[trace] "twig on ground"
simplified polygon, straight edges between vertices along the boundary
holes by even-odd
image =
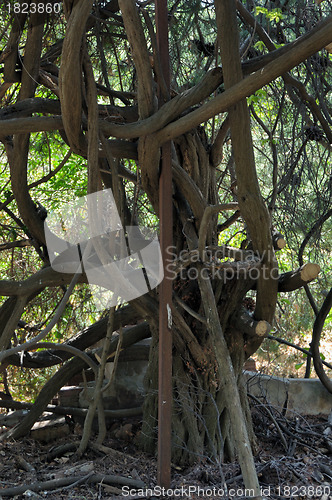
[[[66,453],[71,452],[75,452],[79,444],[78,442],[70,442],[72,443],[67,443],[63,445],[59,446],[55,448],[47,454],[47,461],[50,462],[56,458],[60,457]]]
[[[67,490],[74,487],[79,485],[87,481],[94,473],[94,471],[90,471],[86,476],[84,476],[73,483],[66,486],[60,487],[57,489],[50,491],[52,492],[47,492],[47,494],[52,494],[57,493],[63,490]]]
[[[141,488],[145,487],[144,482],[121,476],[111,475],[105,475],[97,473],[89,473],[88,475],[77,477],[78,476],[73,476],[41,482],[37,482],[9,488],[0,489],[0,496],[6,497],[7,496],[23,495],[25,491],[29,490],[36,492],[53,490],[52,493],[67,486],[72,487],[82,482],[94,483],[98,483],[102,481],[106,484],[128,486],[135,488]]]
[[[288,445],[284,435],[278,423],[270,410],[267,405],[262,404],[260,400],[253,395],[248,393],[248,396],[252,399],[258,404],[266,411],[273,422],[280,436],[283,446],[286,452],[288,449]]]
[[[58,406],[53,405],[49,405],[45,408],[45,412],[63,415],[70,415],[82,417],[85,417],[88,411],[88,408]],[[142,414],[142,407],[133,408],[114,410],[104,410],[106,417],[115,419],[120,418],[125,418],[129,417],[138,416]],[[30,409],[33,405],[33,403],[25,403],[12,400],[0,400],[0,407],[6,408],[21,409]]]
[[[36,469],[23,458],[22,456],[18,455],[16,458],[16,460],[18,464],[21,468],[27,472],[34,473],[36,473]]]
[[[297,443],[297,438],[295,433],[293,438],[292,439],[289,446],[288,451],[288,456],[292,456],[294,455]],[[298,432],[299,428],[299,420],[300,419],[296,418],[296,422],[295,431]]]

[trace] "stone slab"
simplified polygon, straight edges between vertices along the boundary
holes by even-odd
[[[328,392],[319,379],[308,379],[290,378],[288,379],[270,376],[256,372],[245,371],[244,375],[247,385],[248,392],[264,402],[272,405],[281,411],[284,410],[289,418],[298,414],[305,415],[329,415],[332,410],[332,394]]]

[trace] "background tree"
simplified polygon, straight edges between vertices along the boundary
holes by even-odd
[[[173,347],[173,462],[191,463],[201,456],[233,458],[237,450],[245,476],[255,485],[250,469],[251,457],[246,444],[255,441],[242,376],[243,361],[258,349],[273,323],[278,294],[305,286],[312,305],[319,309],[306,284],[318,276],[319,266],[308,261],[307,241],[329,230],[331,210],[331,56],[329,52],[332,40],[330,2],[323,2],[318,6],[308,1],[243,2],[169,1],[170,56],[172,72],[171,95],[165,90],[155,38],[153,2],[64,0],[63,5],[54,1],[52,12],[23,12],[23,3],[2,5],[2,67],[0,137],[3,145],[1,187],[2,274],[0,293],[4,298],[0,311],[0,346],[4,350],[41,330],[73,276],[54,272],[48,263],[43,224],[47,212],[72,199],[105,187],[112,188],[123,224],[157,227],[160,148],[165,141],[172,141],[174,248],[169,250],[174,258]],[[153,291],[114,312],[114,330],[143,318],[147,322],[126,330],[123,340],[125,346],[152,335],[141,444],[146,451],[155,451],[157,413],[158,292]],[[49,367],[67,361],[41,390],[32,411],[9,435],[17,437],[27,432],[52,397],[72,375],[87,366],[85,360],[64,351],[46,350],[3,358],[2,369],[8,364],[33,368]],[[62,336],[67,321],[65,344],[85,350],[106,335],[107,317],[99,318],[89,302],[89,289],[82,284],[71,297],[55,335]],[[277,260],[275,253],[285,245],[279,230],[287,231],[289,246],[300,249],[300,268],[278,275],[278,266],[284,272],[282,258]],[[162,90],[164,105],[158,111],[157,88]],[[320,263],[332,250],[327,238]],[[323,275],[324,288],[330,285]],[[84,329],[85,320],[93,323]],[[111,353],[117,342],[112,340]]]

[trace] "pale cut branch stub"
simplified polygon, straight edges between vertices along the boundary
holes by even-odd
[[[237,315],[234,316],[234,326],[239,330],[249,336],[252,337],[258,336],[259,337],[263,337],[267,336],[270,331],[272,327],[268,322],[263,320],[257,321],[247,312],[245,308],[241,308]]]
[[[279,275],[278,292],[287,292],[299,289],[303,286],[312,281],[317,277],[320,271],[320,266],[317,264],[311,263],[307,263],[302,266],[294,271],[292,271]]]

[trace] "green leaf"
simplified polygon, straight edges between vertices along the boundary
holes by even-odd
[[[261,41],[257,41],[254,45],[254,48],[258,50],[263,52],[265,50],[265,46],[264,42],[260,40]]]
[[[256,15],[260,14],[267,15],[268,15],[268,9],[263,7],[257,6],[256,9]]]

